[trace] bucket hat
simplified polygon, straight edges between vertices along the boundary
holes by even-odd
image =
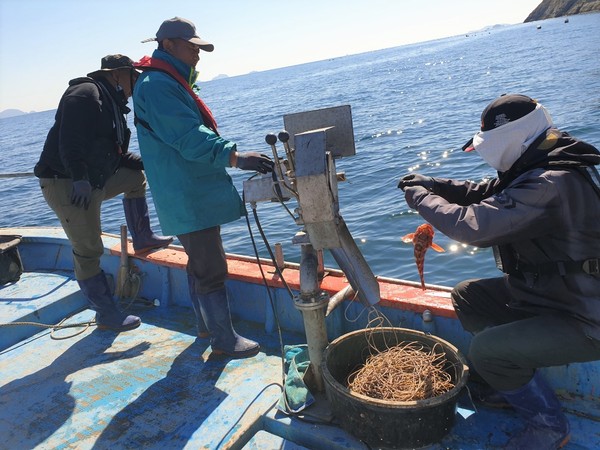
[[[126,56],[121,54],[115,54],[113,55],[107,55],[101,59],[101,68],[93,72],[87,74],[88,77],[93,77],[94,75],[98,75],[102,73],[114,70],[123,69],[128,69],[135,70],[133,64],[133,60]]]

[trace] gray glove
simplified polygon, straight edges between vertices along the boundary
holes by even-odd
[[[419,186],[423,187],[429,191],[432,191],[434,187],[434,180],[432,177],[426,176],[419,174],[412,174],[404,176],[400,179],[397,187],[404,191],[407,187]]]
[[[79,180],[73,182],[71,197],[71,204],[78,208],[82,207],[86,210],[88,209],[91,199],[91,195],[92,189],[91,185],[88,180]]]
[[[254,152],[248,152],[244,153],[237,153],[237,165],[238,169],[255,171],[265,174],[273,171],[274,163],[268,156]]]

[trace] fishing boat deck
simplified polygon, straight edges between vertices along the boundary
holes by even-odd
[[[168,298],[165,291],[159,306],[134,304],[131,311],[142,318],[143,324],[137,330],[119,334],[90,328],[67,328],[53,332],[43,329],[18,342],[0,347],[0,448],[21,449],[187,448],[226,449],[370,449],[366,445],[341,428],[337,419],[333,418],[323,394],[316,394],[317,402],[308,408],[303,417],[289,416],[277,410],[284,378],[280,338],[276,328],[264,325],[270,320],[252,320],[257,313],[239,308],[239,298],[234,299],[235,328],[242,334],[261,343],[261,352],[253,358],[237,360],[212,355],[208,340],[196,338],[189,300]],[[73,313],[66,323],[82,323],[93,319],[93,312],[84,308],[85,301],[75,287],[73,272],[63,268],[53,272],[34,270],[25,272],[18,283],[0,288],[0,323],[14,322],[33,317],[39,322],[55,323]],[[549,373],[561,396],[573,429],[573,440],[566,446],[567,450],[600,448],[600,407],[597,396],[598,364],[572,365]],[[512,412],[479,407],[476,413],[467,395],[462,394],[455,425],[445,438],[429,449],[499,449],[519,426]],[[169,248],[139,259],[140,268],[149,273],[144,289],[156,289],[168,280],[172,288],[184,284],[184,273],[166,276],[161,271],[149,272],[147,257],[157,259],[161,252],[180,252]],[[55,253],[23,246],[25,269],[46,258],[51,258],[59,269],[70,254],[63,248]],[[302,333],[284,325],[293,322],[283,314],[279,319],[283,325],[282,342],[288,345],[304,344],[306,339]],[[397,323],[421,325],[402,311],[397,317],[388,305],[385,313]],[[439,332],[447,336],[455,318],[441,316],[436,319]],[[118,259],[117,238],[107,236],[107,260]],[[575,379],[584,393],[570,395],[564,388]],[[113,261],[104,269],[112,274],[118,261]],[[48,284],[37,282],[46,275],[52,275]],[[227,288],[235,294],[239,279]],[[21,327],[0,327],[0,335],[6,335],[6,330]],[[339,324],[333,317],[329,324],[334,331]],[[54,238],[38,239],[49,244]],[[245,267],[243,277],[252,276]],[[59,232],[55,239],[65,243]],[[24,306],[25,295],[32,297]],[[165,265],[182,263],[171,260]],[[385,300],[393,305],[393,297]]]

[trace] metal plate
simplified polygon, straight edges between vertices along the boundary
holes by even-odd
[[[328,135],[328,149],[336,157],[355,156],[355,146],[351,110],[350,105],[344,105],[342,106],[332,107],[304,112],[288,114],[283,116],[284,126],[290,137],[289,143],[292,148],[295,148],[294,139],[294,135],[312,130],[330,127],[336,127],[330,135]]]

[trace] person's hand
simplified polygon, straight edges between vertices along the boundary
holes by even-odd
[[[237,153],[237,168],[244,170],[250,170],[259,172],[265,174],[273,171],[274,163],[268,156],[254,152],[248,152],[244,153]]]
[[[88,180],[79,180],[73,182],[73,186],[71,196],[71,204],[78,208],[82,207],[86,210],[88,209],[91,199],[91,195],[92,189],[91,185]]]
[[[433,190],[434,184],[434,180],[432,177],[426,176],[419,174],[410,174],[405,176],[400,179],[397,187],[404,191],[408,187],[417,186],[421,186],[430,191]]]

